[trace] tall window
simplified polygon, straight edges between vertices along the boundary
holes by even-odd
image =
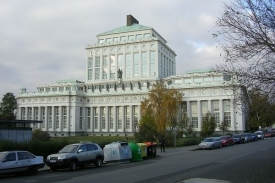
[[[142,77],[144,77],[148,76],[148,72],[147,61],[147,52],[142,52]]]
[[[130,106],[126,106],[128,107],[125,107],[125,111],[126,121],[126,125],[125,129],[130,129],[130,123],[131,111],[129,110],[131,110]]]
[[[198,128],[198,112],[197,101],[192,101],[190,102],[191,108],[191,118],[192,124],[194,128]]]
[[[55,112],[55,128],[59,128],[59,107],[55,106],[54,108]]]
[[[63,121],[63,127],[64,129],[67,128],[67,107],[65,106],[62,107]]]
[[[21,115],[21,119],[24,120],[26,119],[26,108],[22,107],[21,110],[22,110]]]
[[[117,129],[122,129],[122,107],[117,107]]]
[[[116,62],[115,55],[111,55],[110,60],[110,79],[115,79],[116,67]]]
[[[80,108],[79,117],[80,115],[79,122],[79,129],[82,129],[83,127],[83,109],[81,106]]]
[[[150,74],[151,76],[156,75],[156,68],[155,61],[156,57],[155,59],[156,56],[155,51],[151,51],[150,54]]]
[[[107,79],[107,61],[108,57],[106,56],[103,57],[102,70],[102,78],[103,80]]]
[[[220,111],[219,106],[219,101],[218,100],[214,100],[213,102],[212,100],[212,107],[213,115],[215,119],[215,122],[218,126],[220,124],[219,109]]]
[[[101,107],[101,119],[102,129],[106,129],[106,107]]]
[[[43,122],[42,124],[42,128],[45,128],[45,107],[41,107],[41,118]]]
[[[126,54],[125,57],[125,76],[126,78],[130,78],[131,74],[131,54]]]
[[[223,100],[224,115],[224,122],[228,124],[229,127],[231,127],[231,117],[230,104],[230,100]]]
[[[140,60],[139,59],[139,53],[134,53],[133,57],[134,56],[133,64],[134,76],[134,77],[138,77],[139,75],[139,66],[140,68],[139,64]]]
[[[98,108],[93,108],[94,112],[94,128],[97,129],[99,128],[99,123],[98,125],[99,121],[98,122],[99,113]]]
[[[51,128],[52,128],[52,107],[48,107],[48,127]]]
[[[96,57],[95,58],[95,80],[99,80],[100,78],[100,57],[98,56]]]
[[[118,69],[123,69],[123,55],[118,55],[117,64]]]
[[[86,109],[87,119],[87,129],[91,129],[91,108],[87,107]]]
[[[138,130],[138,106],[133,106],[133,125],[134,131]]]
[[[110,129],[114,129],[114,107],[109,107],[109,124],[110,122],[109,127]]]
[[[185,114],[187,115],[187,102],[186,101],[182,101],[181,104],[181,113],[182,115]]]
[[[26,108],[28,109],[28,119],[31,120],[32,120],[32,112],[33,112],[31,107]]]
[[[93,57],[89,57],[88,60],[88,80],[92,80],[93,78]]]
[[[208,109],[208,101],[201,101],[202,115],[202,122],[204,120],[205,116],[209,110]]]

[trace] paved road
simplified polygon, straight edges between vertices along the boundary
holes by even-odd
[[[191,151],[195,146],[172,149],[168,149],[166,153],[162,153],[156,158],[138,162],[123,164],[107,164],[100,168],[96,168],[92,166],[72,172],[66,170],[62,170],[55,172],[43,171],[34,176],[22,175],[1,177],[0,182],[3,183],[9,182],[13,183],[22,182],[26,183],[31,182],[41,182],[39,183],[58,182],[74,183],[76,182],[83,183],[87,182],[114,183],[134,182],[139,183],[146,183],[150,182],[163,183],[177,182],[193,178],[204,178],[226,180],[235,183],[263,183],[274,182],[275,178],[275,139],[269,139],[256,142],[213,150],[203,150]]]

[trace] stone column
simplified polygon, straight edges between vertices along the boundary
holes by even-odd
[[[98,128],[99,132],[102,132],[102,125],[101,120],[102,122],[101,118],[102,120],[101,115],[101,109],[103,109],[99,106],[97,107],[98,109]]]
[[[59,106],[58,110],[59,112],[59,127],[58,131],[63,131],[62,128],[63,115],[62,114],[62,106]]]
[[[48,108],[49,107],[45,106],[45,117],[44,121],[45,125],[45,131],[48,131]]]
[[[114,123],[113,121],[114,128],[114,132],[117,132],[117,124],[118,120],[117,111],[117,106],[114,106]]]
[[[220,116],[220,120],[219,125],[221,121],[224,121],[224,112],[223,105],[223,101],[221,98],[219,101],[219,110],[220,114],[219,112]]]
[[[191,122],[191,106],[190,101],[186,101],[187,105],[187,115]]]
[[[110,120],[109,119],[109,106],[106,106],[106,110],[105,119],[106,126],[105,124],[106,128],[106,132],[110,133],[108,132],[110,132],[109,125]]]
[[[236,131],[236,120],[234,119],[236,119],[235,115],[236,117],[235,112],[236,114],[235,109],[233,98],[232,100],[231,98],[230,102],[231,116],[231,129],[234,131]]]
[[[212,101],[210,100],[208,100],[208,110],[211,114],[213,112],[212,107]]]
[[[41,121],[41,107],[38,107],[38,120]],[[39,123],[38,125],[39,129],[42,129],[42,123]]]
[[[199,100],[197,101],[198,113],[198,130],[201,131],[202,118],[202,114],[201,101]]]

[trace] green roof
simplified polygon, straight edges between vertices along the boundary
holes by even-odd
[[[153,29],[150,27],[145,26],[138,24],[133,24],[130,26],[125,26],[121,27],[105,32],[102,33],[97,35],[98,36],[100,36],[112,34],[123,33],[127,32],[136,31],[144,30]]]

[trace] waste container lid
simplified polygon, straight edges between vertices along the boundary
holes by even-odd
[[[154,142],[143,142],[148,146],[154,146],[158,144]]]

